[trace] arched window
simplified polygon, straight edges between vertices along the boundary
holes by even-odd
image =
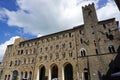
[[[52,66],[51,69],[51,79],[53,80],[54,79],[58,79],[58,66],[56,64]]]
[[[39,80],[44,80],[45,78],[45,67],[43,65],[39,70]]]
[[[27,49],[25,54],[28,54],[28,50]]]
[[[30,70],[29,76],[29,80],[32,80],[32,72]]]
[[[34,47],[33,52],[35,54],[36,49]]]
[[[51,52],[50,54],[50,60],[51,60],[53,55],[52,54]]]
[[[26,71],[25,73],[25,79],[27,79],[27,75],[28,75]]]
[[[32,65],[34,62],[34,58],[32,58],[32,63],[31,61]]]
[[[30,49],[30,54],[32,54],[32,49]]]
[[[15,70],[13,72],[12,79],[10,80],[17,80],[18,72],[19,71]]]
[[[105,34],[107,38],[108,40],[109,38],[109,34],[106,32]]]
[[[72,51],[69,51],[69,57],[72,57]]]
[[[82,57],[86,56],[86,51],[85,50],[81,50],[81,55]]]
[[[73,68],[71,64],[69,62],[64,68],[64,80],[73,80]]]
[[[110,53],[115,53],[115,50],[113,45],[110,45],[108,48]]]
[[[10,63],[10,68],[12,65],[12,60]]]
[[[18,65],[20,65],[21,61],[19,59],[18,61]]]
[[[86,50],[83,48],[82,47],[78,53],[78,57],[82,57],[86,56]]]
[[[10,75],[8,75],[8,80],[10,80]]]
[[[17,59],[15,62],[15,67],[17,64]]]
[[[24,64],[26,64],[26,59],[24,57]]]
[[[23,54],[23,50],[21,50],[21,54]]]
[[[65,56],[65,52],[62,53],[62,58],[65,58],[66,54]]]

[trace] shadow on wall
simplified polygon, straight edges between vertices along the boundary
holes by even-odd
[[[100,77],[100,80],[116,80],[120,80],[120,44],[117,50],[117,55],[114,60],[113,59],[109,65],[109,69],[106,74],[106,75],[101,76],[104,78],[102,79]]]

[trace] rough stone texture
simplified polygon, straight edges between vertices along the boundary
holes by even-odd
[[[40,80],[39,77],[39,72],[44,65],[45,68],[45,77],[49,80],[51,80],[51,76],[52,68],[57,65],[58,71],[58,79],[61,80],[65,80],[64,77],[64,68],[69,64],[71,64],[73,69],[73,80],[85,80],[84,72],[85,73],[86,71],[88,74],[88,79],[87,80],[101,80],[104,76],[108,75],[108,73],[111,68],[111,63],[112,64],[115,64],[120,61],[117,58],[120,46],[120,33],[118,27],[118,22],[113,19],[115,18],[102,21],[98,21],[94,6],[94,4],[89,4],[88,6],[82,7],[83,12],[84,24],[85,25],[80,25],[75,27],[72,29],[67,30],[52,34],[29,40],[25,40],[21,38],[15,40],[15,43],[11,45],[8,45],[2,62],[0,65],[0,80],[12,80],[13,74],[13,73],[16,69],[18,71],[18,75],[16,80],[21,80],[21,73],[23,73],[23,78],[25,78],[25,72],[27,72],[27,79],[31,78],[30,77],[30,72],[32,72],[32,80]],[[112,48],[111,52],[108,47]],[[8,79],[8,76],[10,76],[10,79]],[[112,67],[113,68],[112,69],[116,67]],[[112,74],[112,73],[113,72],[109,73]],[[106,37],[109,36],[108,38]],[[7,75],[6,79],[5,78]]]

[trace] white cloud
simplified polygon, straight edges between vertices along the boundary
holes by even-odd
[[[38,33],[37,37],[41,37],[43,35],[39,34]]]
[[[0,44],[0,61],[2,61],[3,56],[5,52],[7,45],[13,44],[16,38],[19,38],[19,36],[16,36],[12,37],[7,41],[2,44]]]
[[[120,20],[120,13],[114,1],[112,0],[108,0],[107,4],[105,5],[101,8],[97,10],[98,16],[98,17],[100,20],[112,18],[116,18],[119,22]]]
[[[8,18],[8,20],[7,24],[10,26],[15,26],[22,27],[24,30],[24,32],[28,32],[36,35],[40,33],[42,35],[43,35],[56,32],[56,31],[60,31],[65,29],[72,28],[72,27],[83,23],[82,12],[82,11],[81,7],[90,3],[94,2],[96,5],[98,2],[98,0],[66,0],[16,0],[18,5],[20,8],[19,10],[15,11],[10,11],[6,9],[4,9],[4,11]]]

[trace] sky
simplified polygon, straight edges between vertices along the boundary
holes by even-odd
[[[99,22],[101,20],[105,20],[111,18],[116,18],[116,20],[120,21],[120,13],[114,1],[115,0],[0,0],[0,61],[2,61],[3,56],[5,52],[7,45],[13,44],[15,39],[21,37],[27,40],[45,35],[57,32],[68,29],[72,28],[75,26],[83,24],[82,8],[81,7],[92,3],[94,2],[98,18]]]

